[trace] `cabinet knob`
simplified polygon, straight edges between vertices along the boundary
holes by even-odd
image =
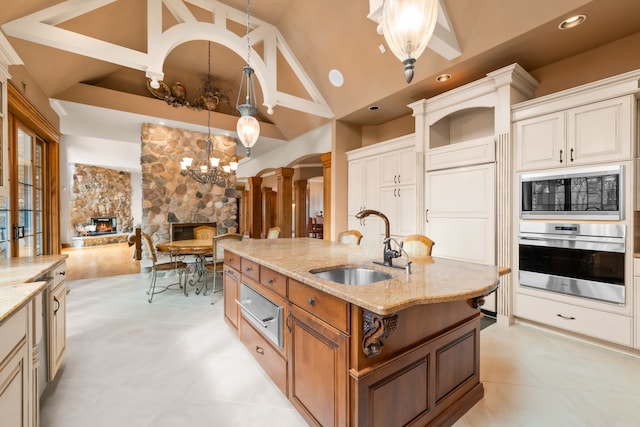
[[[561,148],[559,151],[559,159],[560,163],[563,163],[563,157],[562,159],[563,154],[563,150]]]
[[[308,304],[313,306],[314,304],[315,306],[315,299],[313,297],[309,297],[307,300]]]
[[[267,280],[268,284],[273,285],[274,281],[274,280],[275,279],[271,278]]]
[[[257,345],[255,351],[259,354],[264,355],[264,349],[262,347],[258,346]]]
[[[65,271],[61,271],[56,273],[61,276],[65,276],[66,274],[66,272]]]
[[[570,151],[570,161],[573,162],[574,160],[573,153],[574,155],[574,148],[571,148]]]
[[[250,267],[246,267],[245,270],[247,272],[249,272],[253,269]]]

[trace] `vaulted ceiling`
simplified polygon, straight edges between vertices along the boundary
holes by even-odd
[[[417,60],[413,83],[405,83],[401,64],[389,50],[382,54],[383,37],[377,34],[375,22],[367,18],[371,3],[366,0],[251,0],[252,19],[275,26],[294,59],[291,63],[284,53],[276,55],[277,90],[312,99],[296,74],[296,65],[302,69],[331,113],[323,115],[298,111],[285,105],[287,97],[279,96],[272,115],[261,105],[262,136],[289,140],[334,119],[365,126],[377,125],[411,113],[405,105],[422,98],[427,98],[477,79],[498,68],[516,62],[530,72],[560,60],[640,32],[640,0],[442,0],[462,53],[459,57],[449,60],[429,49]],[[33,41],[8,26],[2,26],[3,32],[24,63],[24,69],[49,98],[186,122],[203,124],[207,116],[189,109],[170,107],[150,91],[144,70],[86,56]],[[144,53],[155,43],[147,16],[155,0],[87,0],[68,2],[85,5],[87,12],[68,19],[58,17],[57,27]],[[233,130],[235,126],[234,107],[245,57],[211,37],[211,71],[221,100],[213,119],[216,127]],[[162,65],[163,79],[169,86],[179,82],[186,86],[188,98],[200,96],[207,74],[208,37],[187,41],[170,50]],[[211,22],[215,19],[207,9],[208,0],[165,0],[161,7],[162,33],[177,24],[176,11],[186,11],[200,22]],[[0,8],[0,26],[65,2],[58,0],[5,0]],[[583,25],[570,31],[558,31],[558,22],[575,13],[584,13],[589,17]],[[334,87],[327,76],[331,69],[340,70],[344,77],[344,86]],[[219,0],[223,4],[244,13],[246,0]],[[230,24],[229,29],[241,37],[246,29],[240,22]],[[444,72],[453,74],[449,82],[437,83],[435,77]],[[259,55],[266,56],[266,42],[254,46]],[[367,108],[374,104],[381,107],[375,112]]]

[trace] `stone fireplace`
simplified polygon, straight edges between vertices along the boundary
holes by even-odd
[[[141,161],[142,179],[142,231],[150,235],[155,243],[171,240],[171,224],[193,224],[216,223],[217,234],[238,231],[238,210],[237,201],[238,193],[235,188],[235,175],[225,184],[201,184],[190,177],[181,175],[180,162],[183,157],[200,158],[204,152],[208,134],[152,124],[143,124],[142,129]],[[236,142],[234,138],[222,135],[212,135],[214,153],[225,162],[236,153]]]
[[[91,244],[81,243],[81,240],[97,236],[104,236],[129,233],[132,229],[131,206],[131,173],[91,165],[79,164],[70,164],[70,224],[73,247],[95,245]],[[98,244],[113,243],[112,239],[93,239]]]

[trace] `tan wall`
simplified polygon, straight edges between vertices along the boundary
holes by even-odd
[[[529,72],[540,84],[535,93],[535,97],[542,96],[633,70],[640,69],[640,33],[633,35],[605,45],[582,54],[567,58],[541,68]]]
[[[27,72],[24,66],[10,66],[9,69],[11,76],[10,82],[38,111],[55,129],[60,129],[60,122],[59,117],[55,111],[50,107],[49,99],[36,83],[35,83]]]
[[[363,126],[362,131],[362,147],[371,145],[380,142],[385,141],[416,132],[415,131],[415,118],[410,114],[390,121],[377,126]]]

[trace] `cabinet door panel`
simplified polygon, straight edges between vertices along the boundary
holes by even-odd
[[[49,381],[53,381],[62,362],[66,351],[66,295],[67,293],[66,282],[60,282],[50,294],[49,305],[50,309],[49,338]]]
[[[349,217],[348,222],[348,228],[360,231],[363,236],[360,243],[360,246],[365,247],[379,247],[382,252],[382,245],[384,229],[381,220],[376,217],[368,217],[363,221],[354,217]]]
[[[567,155],[564,142],[565,134],[565,114],[563,110],[562,112],[554,113],[519,121],[514,124],[514,132],[516,159],[516,169],[520,170],[535,169],[542,169],[550,167],[558,167],[566,164]]]
[[[484,165],[433,172],[427,175],[425,200],[428,211],[425,234],[434,241],[433,255],[480,263],[495,263],[495,164]]]
[[[224,304],[224,314],[226,322],[237,332],[238,330],[239,311],[235,301],[239,299],[240,273],[224,264],[223,271],[223,282]]]
[[[292,316],[290,320],[291,332],[289,361],[290,399],[292,403],[303,415],[307,420],[314,424],[326,427],[335,426],[346,426],[347,420],[347,336],[310,315],[293,305],[290,308]]]
[[[600,102],[568,110],[567,121],[567,141],[568,159],[567,164],[575,164],[598,163],[606,161],[631,159],[631,146],[632,142],[631,129],[631,97],[623,97]]]
[[[364,174],[364,160],[355,160],[349,162],[348,167],[348,215],[354,215],[361,210],[364,205],[364,182],[363,178]]]

